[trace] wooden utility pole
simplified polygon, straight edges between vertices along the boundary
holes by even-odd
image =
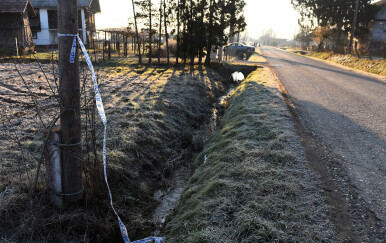
[[[62,192],[58,192],[63,194],[65,203],[79,201],[83,196],[83,186],[81,170],[81,128],[80,105],[80,90],[79,67],[79,52],[76,50],[74,63],[70,63],[70,55],[74,37],[59,37],[59,55],[60,109],[61,114],[60,118],[61,130],[61,147],[62,187]],[[62,34],[78,34],[78,27],[77,0],[58,0],[58,31]]]
[[[349,53],[352,54],[353,40],[355,32],[356,25],[357,21],[357,17],[359,5],[359,0],[356,0],[355,7],[355,9],[353,21],[351,31],[351,33],[349,47]]]

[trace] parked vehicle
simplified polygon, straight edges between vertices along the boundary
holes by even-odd
[[[229,53],[234,53],[234,55],[241,55],[245,53],[255,52],[255,47],[251,46],[249,46],[239,43],[233,43],[224,47],[224,50]]]

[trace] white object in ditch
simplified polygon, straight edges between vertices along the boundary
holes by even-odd
[[[207,161],[207,155],[204,155],[204,165]]]
[[[231,74],[231,76],[233,81],[238,83],[239,82],[243,81],[245,79],[243,73],[237,71]]]

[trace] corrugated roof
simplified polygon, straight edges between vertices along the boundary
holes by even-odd
[[[31,0],[31,3],[34,8],[51,7],[57,7],[57,0]],[[78,7],[90,7],[91,4],[93,0],[78,0]],[[2,1],[4,0],[0,0]]]
[[[0,0],[0,13],[23,13],[26,9],[28,2],[28,0]]]

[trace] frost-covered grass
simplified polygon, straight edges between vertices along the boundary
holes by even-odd
[[[223,77],[210,68],[194,66],[140,65],[130,58],[108,60],[95,66],[108,123],[107,136],[107,171],[115,205],[133,240],[149,236],[157,228],[152,219],[152,213],[159,203],[154,197],[154,192],[161,189],[166,190],[174,170],[182,164],[187,163],[201,150],[210,133],[204,129],[209,121],[212,113],[212,105],[216,98],[225,92]],[[87,241],[94,242],[120,242],[121,238],[116,218],[109,205],[106,187],[103,180],[101,157],[103,133],[103,125],[96,114],[96,144],[95,151],[89,147],[92,133],[85,134],[86,124],[92,131],[91,124],[85,123],[86,113],[90,120],[93,114],[89,104],[94,103],[90,75],[86,67],[81,67],[82,97],[83,152],[82,171],[85,188],[85,198],[77,205],[67,210],[58,210],[51,203],[46,190],[43,165],[36,196],[32,197],[27,193],[36,172],[37,163],[43,147],[43,127],[34,107],[34,99],[39,106],[42,119],[47,123],[57,114],[56,96],[49,87],[56,88],[54,72],[56,65],[42,64],[44,70],[40,69],[37,62],[25,64],[18,64],[21,74],[26,78],[26,85],[19,77],[13,63],[0,63],[0,236],[4,241],[31,242]],[[28,87],[32,91],[29,97]]]
[[[308,52],[305,56],[321,59],[342,65],[351,68],[383,76],[386,76],[386,60],[377,58],[371,59],[368,57],[360,57],[359,59],[357,55],[351,55],[335,54],[332,52]]]
[[[192,242],[196,243],[223,242],[227,243],[242,242],[312,242],[331,241],[332,233],[326,215],[326,209],[317,187],[315,177],[307,167],[299,140],[296,136],[285,104],[280,97],[277,85],[268,67],[254,72],[230,95],[229,107],[226,111],[218,131],[195,161],[196,170],[186,186],[174,216],[167,227],[166,242]]]

